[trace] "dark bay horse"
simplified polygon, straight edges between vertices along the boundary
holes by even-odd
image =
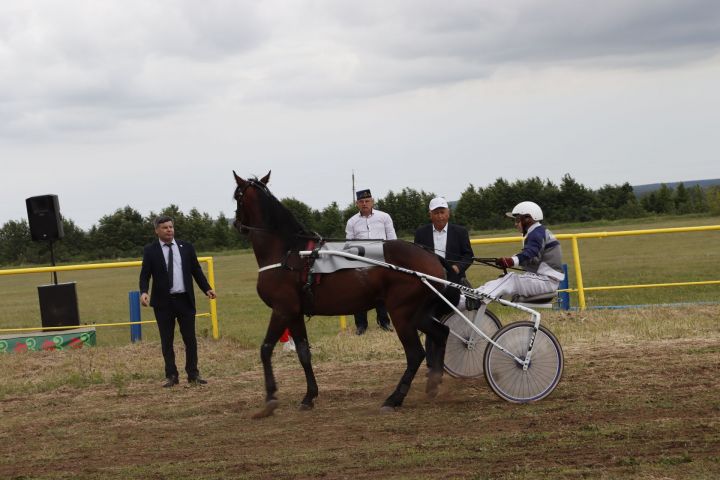
[[[235,226],[240,232],[248,235],[259,266],[257,289],[260,299],[273,310],[260,353],[265,377],[266,401],[264,409],[254,415],[258,418],[271,415],[278,405],[276,394],[277,388],[271,361],[273,350],[285,328],[289,328],[296,345],[299,361],[305,372],[307,391],[300,405],[300,409],[311,409],[318,394],[318,388],[311,364],[311,356],[304,319],[307,302],[304,288],[303,271],[308,260],[299,256],[298,251],[307,249],[308,242],[321,240],[317,234],[307,231],[285,206],[274,197],[267,187],[270,173],[261,179],[243,179],[233,172],[237,185],[234,195],[237,205]],[[437,296],[414,275],[380,267],[368,267],[342,270],[324,275],[319,284],[312,286],[312,315],[343,315],[372,309],[380,299],[385,303],[396,331],[405,351],[407,366],[395,390],[383,403],[383,410],[393,410],[401,406],[413,379],[425,356],[417,331],[423,331],[439,348],[433,349],[426,389],[427,395],[434,396],[442,379],[445,347],[449,329],[433,320],[430,315],[438,300]],[[414,244],[400,240],[384,241],[384,255],[387,263],[440,278],[445,278],[445,270],[437,256]]]

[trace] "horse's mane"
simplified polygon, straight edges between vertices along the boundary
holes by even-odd
[[[252,181],[261,195],[260,209],[267,228],[279,234],[290,247],[296,244],[300,244],[304,245],[309,238],[318,238],[317,234],[308,230],[293,214],[288,208],[284,205],[268,190],[266,186],[254,178]]]

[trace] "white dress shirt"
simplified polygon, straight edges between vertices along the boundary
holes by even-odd
[[[443,229],[438,231],[434,226],[434,224],[432,228],[433,232],[433,238],[435,253],[443,258],[446,258],[446,252],[447,236],[448,228],[446,223]]]
[[[170,248],[173,248],[173,285],[169,292],[173,294],[185,292],[184,278],[183,277],[182,262],[177,242],[173,241]],[[169,256],[169,249],[164,242],[160,242],[166,265],[167,265]]]
[[[360,215],[360,212],[351,217],[346,224],[346,238],[351,240],[368,239],[375,239],[392,240],[397,239],[392,220],[389,214],[375,209],[373,209],[370,215],[365,217]]]

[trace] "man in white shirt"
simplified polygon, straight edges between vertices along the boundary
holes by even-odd
[[[442,262],[447,272],[447,280],[451,282],[470,286],[465,277],[465,272],[473,262],[473,252],[468,231],[460,225],[449,223],[450,215],[450,209],[446,200],[442,197],[437,197],[432,199],[429,205],[429,213],[430,223],[422,226],[415,231],[414,243],[432,250],[443,259]],[[452,304],[457,306],[461,296],[460,291],[454,288],[448,288],[442,293]],[[446,303],[440,302],[435,309],[434,314],[436,318],[442,318],[443,315],[452,311]],[[433,346],[427,336],[425,346],[427,354],[426,358],[431,358]],[[428,367],[431,366],[428,360]]]
[[[356,191],[356,202],[359,212],[351,217],[346,224],[346,239],[351,240],[393,240],[397,237],[390,214],[374,209],[374,200],[369,189]],[[381,302],[376,306],[377,320],[379,327],[386,331],[392,331],[387,311]],[[355,314],[356,334],[363,335],[368,327],[367,312],[359,312]]]

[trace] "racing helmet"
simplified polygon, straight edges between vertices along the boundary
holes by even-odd
[[[524,215],[528,215],[536,221],[539,221],[543,219],[543,213],[540,207],[536,203],[529,201],[524,201],[519,203],[515,206],[511,212],[507,212],[506,215],[511,218],[515,218]]]

